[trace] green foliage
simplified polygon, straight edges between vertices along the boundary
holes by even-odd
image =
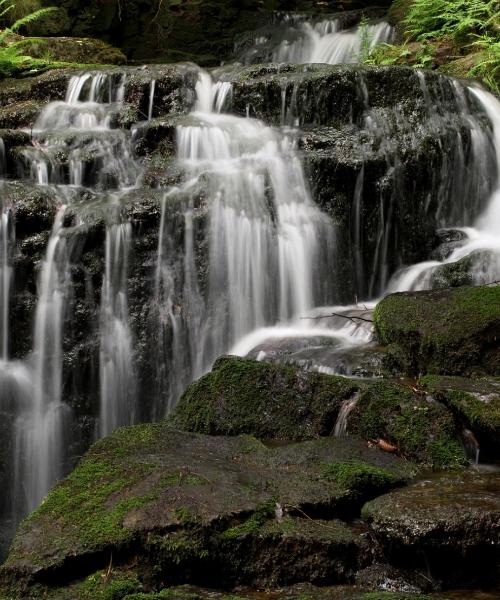
[[[468,73],[472,76],[479,77],[484,80],[487,85],[498,94],[500,94],[500,36],[495,37],[486,34],[480,37],[474,42],[473,46],[481,50],[480,58],[476,64]]]
[[[451,37],[455,41],[459,43],[471,41],[471,35],[483,33],[493,26],[493,22],[497,18],[498,0],[413,0],[404,22],[407,34],[420,41],[433,38]]]
[[[14,35],[20,30],[25,27],[41,20],[56,10],[53,6],[46,8],[40,8],[16,19],[12,24],[0,30],[0,77],[7,77],[15,75],[17,72],[25,69],[35,67],[43,61],[33,59],[24,53],[25,47],[21,48],[20,43],[9,41],[9,37]],[[20,3],[9,0],[0,0],[0,18],[4,18],[11,14],[14,14]]]
[[[369,27],[369,21],[364,15],[361,20],[359,25],[360,37],[360,51],[358,59],[360,63],[365,63],[368,61],[373,50],[372,47],[373,36],[370,34]]]
[[[448,50],[447,62],[452,63],[462,56],[470,57],[470,62],[463,72],[455,75],[481,78],[487,86],[495,92],[500,93],[500,14],[498,0],[396,0],[391,9],[393,18],[400,23],[405,40],[399,45],[380,44],[364,57],[363,62],[370,64],[390,65],[397,64],[409,64],[418,68],[442,68],[443,72],[455,73],[447,70],[446,57],[441,50],[439,62],[435,57],[435,50],[444,45]]]
[[[11,25],[0,31],[0,44],[5,44],[6,38],[10,35],[16,33],[21,29],[26,26],[39,21],[56,10],[55,7],[48,7],[46,8],[41,8],[18,19]],[[10,6],[14,7],[14,3],[8,3],[8,0],[0,0],[0,8],[4,7],[4,13],[9,10]]]

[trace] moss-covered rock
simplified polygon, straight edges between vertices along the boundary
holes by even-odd
[[[383,548],[397,564],[410,564],[414,570],[425,563],[427,572],[446,581],[458,580],[465,584],[483,577],[494,581],[498,580],[500,561],[500,477],[499,473],[487,474],[464,472],[460,474],[442,474],[380,497],[364,506],[362,515],[367,519]]]
[[[488,379],[474,380],[457,377],[424,376],[419,382],[436,399],[444,405],[448,407],[455,416],[456,421],[463,427],[473,432],[478,444],[481,456],[487,458],[497,458],[500,454],[500,379]]]
[[[464,451],[460,442],[459,433],[451,412],[442,404],[409,386],[398,383],[389,383],[381,382],[372,384],[360,392],[356,406],[349,416],[349,431],[370,440],[384,440],[390,443],[403,455],[435,469],[453,468],[462,466],[466,463]]]
[[[298,440],[328,435],[332,432],[343,400],[350,398],[358,388],[357,384],[348,379],[304,371],[293,366],[272,364],[234,357],[223,357],[216,362],[211,373],[204,376],[188,388],[180,400],[171,419],[175,426],[188,431],[220,435],[251,434],[261,438],[278,438]]]
[[[421,292],[411,292],[392,294],[380,302],[374,311],[374,321],[377,335],[381,343],[388,345],[392,354],[393,366],[398,370],[411,374],[500,374],[500,348],[498,341],[500,334],[500,286],[483,286]]]
[[[249,436],[224,438],[179,432],[163,424],[121,429],[95,445],[70,476],[52,491],[37,511],[28,517],[21,526],[0,575],[6,586],[28,586],[68,576],[75,580],[84,575],[91,556],[93,568],[106,568],[112,554],[115,567],[134,562],[140,580],[152,585],[162,582],[202,581],[212,586],[257,582],[261,585],[291,583],[308,578],[323,583],[349,581],[356,569],[370,560],[363,537],[344,524],[315,519],[355,514],[366,500],[408,480],[416,472],[411,464],[352,439],[324,439],[270,449]]]
[[[57,61],[69,63],[96,65],[101,64],[110,65],[115,64],[120,65],[126,63],[126,57],[120,50],[100,40],[89,38],[57,37],[45,37],[43,38],[28,38],[25,40],[22,39],[16,43],[21,48],[22,52],[34,58],[41,58],[51,61]]]

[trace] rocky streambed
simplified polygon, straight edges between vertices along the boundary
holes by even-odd
[[[254,597],[254,590],[274,590],[272,598],[423,598],[424,592],[446,599],[451,588],[474,589],[497,589],[500,552],[500,469],[481,464],[471,467],[467,431],[490,460],[498,459],[500,444],[500,384],[495,376],[468,379],[439,375],[373,382],[349,379],[228,356],[217,361],[212,371],[189,387],[171,417],[163,423],[124,428],[95,444],[73,471],[21,525],[1,572],[4,598],[101,598],[126,599]],[[488,335],[497,336],[500,323],[498,287],[460,289],[462,295],[491,294],[496,298],[488,318],[484,317],[467,341],[480,337],[488,353]],[[377,307],[377,324],[390,324],[403,349],[411,351],[403,336],[406,327],[393,318],[391,296]],[[417,304],[423,310],[433,292],[398,296],[402,311]],[[343,405],[356,399],[341,437],[333,436]],[[435,361],[445,372],[449,354],[444,345]],[[441,321],[435,344],[455,325]],[[463,319],[465,314],[449,291],[448,304]],[[420,321],[413,326],[414,337],[428,325]]]

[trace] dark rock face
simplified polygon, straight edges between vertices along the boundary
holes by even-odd
[[[145,586],[192,581],[220,587],[256,583],[260,586],[281,585],[306,580],[324,584],[350,581],[355,570],[369,564],[372,556],[366,536],[337,519],[359,510],[365,500],[406,481],[415,471],[410,464],[352,439],[325,439],[271,449],[249,436],[222,438],[179,432],[164,424],[122,429],[96,444],[67,479],[54,489],[40,508],[21,527],[0,575],[4,584],[26,585],[26,598],[31,585],[65,578],[77,579],[108,563],[112,552],[114,566],[134,563]]]
[[[500,351],[498,343],[500,332],[500,286],[484,286],[475,288],[470,287],[424,292],[412,292],[389,295],[377,307],[374,314],[376,331],[381,342],[390,346],[394,366],[401,371],[413,374],[433,373],[438,374],[487,374],[496,375],[500,373]]]
[[[193,60],[199,64],[218,64],[233,52],[235,42],[239,35],[265,23],[270,17],[266,10],[332,12],[345,9],[345,3],[336,1],[320,2],[313,0],[266,0],[262,2],[255,0],[167,0],[159,3],[152,0],[129,0],[125,2],[92,0],[85,2],[81,0],[61,0],[56,3],[60,13],[33,29],[34,34],[69,34],[80,37],[98,37],[121,48],[130,60],[156,59],[165,62],[175,60]],[[373,6],[387,6],[390,2],[383,0],[372,2],[368,0],[349,1],[350,9],[362,9]],[[49,0],[43,0],[43,5],[52,5]]]
[[[490,474],[470,473],[437,475],[401,490],[380,497],[364,506],[363,513],[385,549],[398,564],[410,563],[414,569],[419,563],[419,556],[425,555],[427,567],[433,575],[465,582],[487,576],[493,580],[497,577],[500,558],[500,477],[498,473]]]

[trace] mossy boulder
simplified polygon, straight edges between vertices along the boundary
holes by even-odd
[[[361,391],[356,406],[349,416],[349,432],[376,441],[381,439],[393,445],[399,453],[421,464],[425,464],[435,469],[454,468],[462,466],[466,463],[465,453],[460,442],[459,431],[451,413],[445,406],[415,388],[400,383],[380,382],[369,385]]]
[[[478,443],[478,449],[482,458],[497,459],[500,455],[500,379],[481,379],[477,380],[454,377],[424,376],[419,382],[434,398],[447,407],[455,416],[455,420],[465,429],[471,430]]]
[[[126,63],[126,57],[120,50],[103,41],[90,38],[56,37],[45,37],[41,38],[28,38],[25,40],[21,39],[17,43],[24,53],[34,58],[42,58],[51,61],[59,61],[69,63],[75,63],[81,65],[96,65],[101,64],[110,65],[114,64],[121,65]]]
[[[345,378],[304,371],[294,366],[273,364],[235,357],[223,357],[216,362],[211,372],[189,386],[181,398],[171,418],[173,424],[182,429],[215,435],[236,435],[242,433],[251,434],[261,438],[277,438],[299,440],[332,434],[342,401],[351,397],[358,388],[358,384]]]
[[[408,292],[389,295],[378,304],[374,313],[375,330],[380,342],[389,346],[394,369],[410,374],[445,374],[454,375],[487,374],[496,375],[500,373],[500,286],[492,285],[420,292]]]
[[[88,573],[90,559],[94,570],[108,566],[111,557],[116,568],[134,562],[140,580],[146,585],[200,581],[209,586],[245,584],[278,585],[305,580],[315,580],[324,584],[350,581],[355,570],[371,561],[364,536],[335,519],[356,514],[365,501],[409,480],[415,473],[414,466],[394,456],[369,448],[360,440],[330,438],[271,448],[248,436],[223,438],[176,431],[166,423],[121,429],[93,446],[71,475],[53,490],[38,509],[22,523],[0,575],[6,589],[25,589],[27,598],[33,585],[70,579],[76,580]]]
[[[443,582],[456,581],[469,584],[482,577],[491,582],[498,581],[500,562],[500,473],[484,474],[468,471],[458,474],[442,474],[433,476],[403,489],[384,495],[365,505],[361,514],[368,520],[378,541],[397,565],[411,564],[412,569],[418,569],[425,563],[427,573],[441,578]]]

